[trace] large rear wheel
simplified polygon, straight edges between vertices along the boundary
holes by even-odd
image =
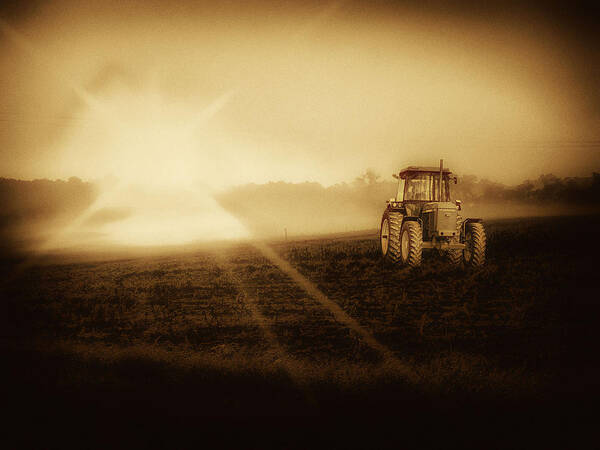
[[[400,260],[400,225],[402,221],[402,214],[397,212],[391,212],[387,211],[383,214],[380,230],[380,243],[382,255],[385,261],[391,263],[398,263]]]
[[[482,223],[476,222],[466,224],[465,235],[465,243],[466,247],[463,251],[463,256],[465,265],[472,267],[482,266],[485,262],[486,244],[486,234]]]
[[[401,240],[401,257],[403,264],[413,267],[417,267],[421,264],[422,254],[422,230],[420,224],[415,221],[407,221],[402,225]]]

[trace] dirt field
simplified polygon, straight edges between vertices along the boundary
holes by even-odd
[[[465,438],[474,437],[487,447],[512,443],[511,436],[526,420],[528,430],[541,430],[531,442],[571,443],[575,436],[562,432],[589,419],[586,412],[598,391],[597,319],[599,315],[595,231],[599,228],[599,216],[494,221],[486,224],[488,235],[488,265],[478,270],[455,269],[434,253],[426,256],[421,269],[400,269],[382,264],[376,233],[284,242],[218,244],[121,258],[57,256],[30,261],[21,258],[3,259],[2,307],[3,347],[9,369],[4,375],[5,396],[16,419],[30,421],[40,433],[17,435],[18,444],[79,442],[108,444],[105,426],[122,436],[117,444],[173,446],[190,437],[190,427],[204,430],[191,436],[198,441],[220,434],[220,444],[243,441],[246,448],[273,445],[304,448],[325,444],[331,447],[396,447],[402,433],[422,444],[471,422]],[[61,432],[62,417],[70,424],[66,433]]]

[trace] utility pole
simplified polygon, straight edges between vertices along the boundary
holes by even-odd
[[[285,241],[289,240],[288,239],[287,232],[287,227],[285,227],[284,230],[285,237]]]

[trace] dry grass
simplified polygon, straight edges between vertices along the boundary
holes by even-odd
[[[238,244],[175,255],[158,255],[120,260],[34,266],[3,286],[2,302],[5,336],[12,341],[45,343],[41,348],[58,348],[82,358],[95,358],[117,364],[127,358],[155,360],[168,366],[206,368],[219,371],[260,373],[267,379],[279,373],[282,356],[274,353],[258,323],[251,316],[245,296],[251,295],[285,353],[285,366],[316,389],[325,385],[347,390],[379,383],[408,383],[397,368],[382,364],[379,355],[261,254],[252,245]],[[413,388],[424,392],[441,393],[463,392],[508,395],[546,390],[560,376],[569,339],[587,325],[574,305],[589,304],[586,295],[596,293],[591,266],[574,245],[574,237],[564,232],[571,227],[571,218],[497,222],[488,225],[488,264],[480,270],[455,269],[433,254],[418,271],[385,266],[379,256],[377,238],[316,240],[274,244],[274,249],[392,351],[413,374]]]

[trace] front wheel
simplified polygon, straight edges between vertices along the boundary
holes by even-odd
[[[463,260],[463,252],[459,249],[450,249],[452,250],[447,250],[445,254],[448,261],[452,266],[454,266],[459,267]]]
[[[451,265],[457,267],[461,265],[463,261],[463,251],[460,249],[449,249],[444,252],[447,259]],[[460,237],[462,225],[462,217],[459,215],[457,215],[456,228],[456,232],[457,230],[456,236],[451,239],[451,243],[460,243]]]
[[[380,231],[380,242],[382,255],[385,261],[394,264],[400,260],[400,226],[402,219],[401,213],[395,212],[390,212],[386,211],[383,216],[382,219]]]
[[[422,257],[422,230],[420,224],[414,221],[407,221],[402,225],[401,240],[401,257],[403,264],[413,267],[420,266]]]
[[[466,224],[465,235],[465,243],[466,247],[463,251],[463,256],[465,265],[472,267],[482,266],[485,262],[486,244],[486,234],[482,223],[474,222]]]

